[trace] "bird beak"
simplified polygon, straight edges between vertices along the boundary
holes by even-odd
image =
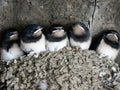
[[[33,35],[37,37],[38,36],[40,36],[42,32],[42,28],[39,28],[39,29],[35,31]]]
[[[55,31],[51,31],[54,33],[58,31],[59,30],[53,30]]]
[[[52,31],[53,33],[58,32],[64,32],[64,30],[62,29],[60,30],[56,30]]]
[[[17,40],[18,38],[18,34],[14,34],[10,36],[10,40]]]
[[[57,37],[61,37],[65,35],[66,33],[65,34],[64,30],[57,30],[53,31],[52,35],[56,36]]]

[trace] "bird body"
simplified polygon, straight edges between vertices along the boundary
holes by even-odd
[[[45,43],[45,37],[46,36],[42,35],[42,38],[39,40],[35,42],[32,42],[28,43],[21,41],[21,49],[22,47],[23,51],[28,52],[32,51],[36,53],[38,53],[46,51],[45,45],[46,41]]]
[[[8,61],[13,59],[17,59],[18,58],[24,54],[21,48],[20,49],[20,44],[18,32],[17,31],[13,29],[10,29],[5,32],[4,33],[2,37],[2,41],[0,42],[2,42],[1,47],[0,51],[1,49],[1,59],[5,61]]]
[[[46,36],[47,42],[46,47],[47,45],[47,50],[50,51],[57,51],[65,47],[65,45],[66,47],[68,43],[68,39],[66,31],[63,27],[62,25],[56,24],[54,25],[53,25],[50,27]]]
[[[7,51],[6,49],[1,49],[1,59],[7,61],[14,59],[16,59],[23,55],[23,51],[21,49],[18,45],[19,44],[14,43],[11,48]]]
[[[117,31],[113,30],[104,30],[104,31],[97,35],[96,34],[96,38],[95,36],[93,40],[90,48],[91,50],[95,50],[99,55],[100,53],[100,57],[106,57],[112,60],[115,60],[119,52],[120,44],[120,35]]]
[[[116,60],[115,59],[117,56],[119,52],[119,50],[117,49],[112,48],[111,46],[106,44],[104,40],[101,40],[101,41],[96,51],[97,53],[101,55],[101,57],[107,57],[112,60]]]
[[[47,41],[47,46],[48,44],[47,49],[50,51],[57,51],[63,48],[67,45],[68,41],[67,37],[66,39],[63,40],[59,42],[53,42]]]
[[[38,26],[40,25],[35,24],[31,24],[27,26],[23,31],[21,35],[21,47],[23,51],[30,55],[36,54],[40,54],[38,53],[46,51],[46,46],[45,48],[46,40],[44,34],[42,32],[42,27]]]
[[[79,22],[75,23],[72,25],[70,30],[69,31],[69,42],[71,47],[80,47],[82,50],[89,49],[91,42],[91,37],[89,29],[87,28],[85,24],[81,23],[77,23]]]
[[[85,50],[89,49],[91,42],[91,38],[88,38],[90,39],[85,42],[77,42],[72,38],[70,38],[71,45],[72,47],[76,46],[74,47],[79,47],[83,50]]]

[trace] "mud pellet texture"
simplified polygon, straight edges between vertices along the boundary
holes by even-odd
[[[7,90],[108,90],[106,89],[111,90],[116,89],[114,90],[119,90],[120,80],[120,76],[119,69],[118,65],[114,62],[109,60],[106,58],[99,58],[99,55],[97,54],[93,51],[85,50],[83,51],[76,47],[75,48],[67,47],[57,52],[45,52],[40,54],[38,58],[28,57],[29,56],[26,57],[24,56],[17,60],[13,60],[6,64],[2,62],[1,63],[0,71],[3,72],[0,74],[1,78],[1,87],[5,88],[6,85]]]

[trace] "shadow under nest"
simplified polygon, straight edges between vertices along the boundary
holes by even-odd
[[[38,58],[34,58],[30,56],[24,57],[26,56],[24,56],[20,58],[21,59],[13,60],[8,63],[7,64],[1,61],[0,69],[1,75],[0,73],[1,83],[0,88],[3,90],[51,90],[114,90],[112,89],[119,90],[120,88],[120,74],[118,65],[113,61],[111,61],[106,58],[99,58],[99,55],[94,52],[95,51],[85,50],[83,51],[76,47],[75,48],[67,47],[57,52],[45,52],[41,54],[40,54]]]

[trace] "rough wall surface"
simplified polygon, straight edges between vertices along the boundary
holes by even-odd
[[[15,23],[14,18],[13,5],[12,0],[0,0],[0,30],[5,29],[3,28],[7,28],[13,26],[14,21]]]
[[[85,24],[90,26],[91,32],[94,35],[99,32],[105,29],[114,29],[120,32],[120,28],[119,30],[120,24],[120,0],[0,0],[0,30],[4,30],[5,28],[12,27],[17,27],[18,30],[20,30],[26,25],[32,23],[36,23],[46,27],[53,23],[60,23],[66,26],[70,24],[69,23],[73,22],[78,21],[84,22]]]

